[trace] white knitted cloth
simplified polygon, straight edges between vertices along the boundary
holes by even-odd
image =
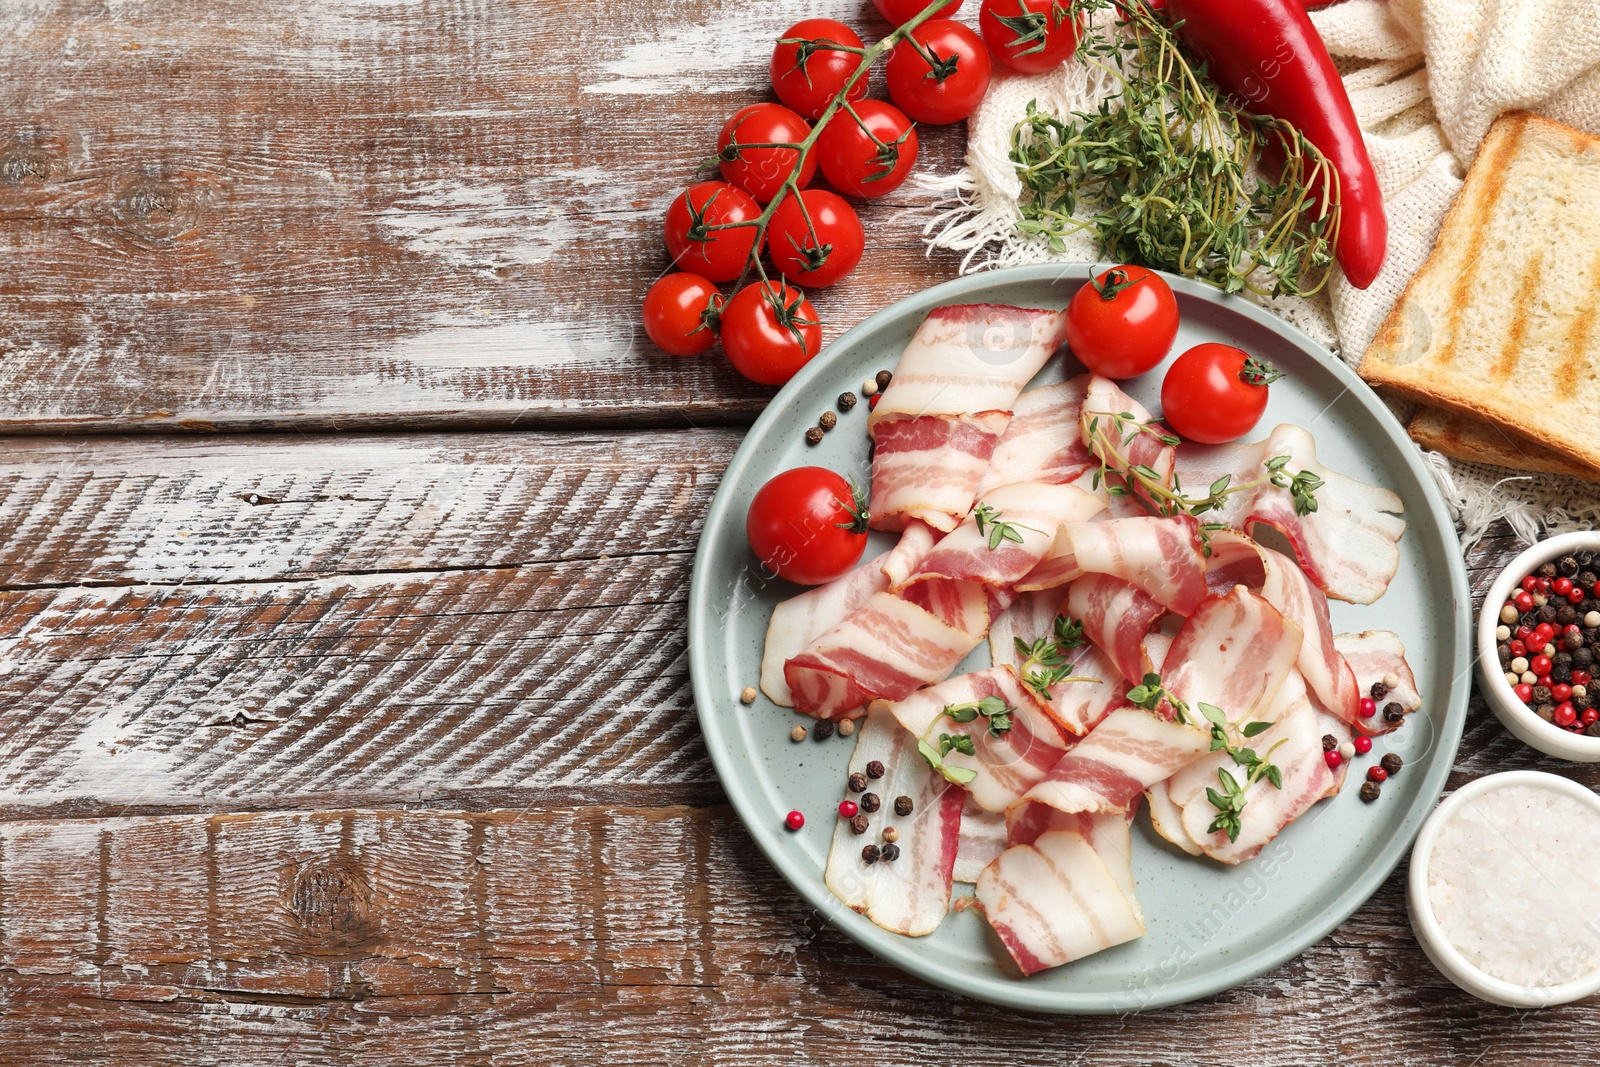
[[[1429,255],[1441,222],[1489,125],[1503,110],[1526,108],[1600,135],[1600,0],[1347,0],[1311,15],[1340,68],[1385,196],[1390,233],[1386,266],[1368,290],[1356,290],[1337,271],[1326,290],[1313,299],[1280,298],[1261,302],[1355,364],[1407,284]],[[1115,85],[1103,73],[1071,61],[1047,75],[998,77],[971,122],[966,167],[952,176],[920,178],[923,187],[947,195],[926,230],[929,247],[963,251],[962,273],[991,267],[1053,260],[1096,260],[1100,252],[1091,230],[1074,234],[1058,254],[1015,231],[1021,187],[1008,156],[1011,134],[1030,100],[1057,116],[1092,110]],[[1463,544],[1475,542],[1493,521],[1504,517],[1525,541],[1545,533],[1600,525],[1600,486],[1556,475],[1529,475],[1449,460],[1433,452],[1427,458],[1461,528]]]

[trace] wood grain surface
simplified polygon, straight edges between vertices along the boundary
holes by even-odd
[[[638,301],[668,263],[660,235],[662,213],[710,154],[724,117],[770,92],[765,69],[772,39],[805,14],[848,17],[872,37],[885,27],[864,0],[657,0],[617,5],[564,0],[278,0],[267,5],[236,0],[11,0],[0,7],[0,428],[15,431],[558,425],[684,425],[749,420],[771,393],[735,375],[719,354],[684,360],[660,354],[638,328]],[[829,339],[886,303],[954,274],[953,260],[925,260],[916,219],[897,216],[934,199],[908,186],[862,209],[871,247],[857,273],[816,300]],[[963,126],[922,130],[923,173],[951,172],[964,149]]]

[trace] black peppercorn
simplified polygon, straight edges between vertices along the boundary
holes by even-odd
[[[1322,738],[1322,747],[1325,752],[1334,750],[1338,748],[1339,742],[1337,738],[1331,734],[1325,734]]]
[[[1594,661],[1594,656],[1592,650],[1586,646],[1577,650],[1572,653],[1572,662],[1574,667],[1580,669],[1587,668],[1593,665]]]
[[[847,391],[840,394],[837,401],[837,406],[840,412],[846,413],[852,410],[857,402],[857,398],[854,392]]]
[[[1554,707],[1551,703],[1546,702],[1538,704],[1535,708],[1535,713],[1541,718],[1548,722],[1553,721]]]
[[[1556,615],[1556,623],[1563,627],[1574,624],[1577,621],[1578,615],[1576,608],[1570,603],[1565,603],[1557,608]]]
[[[1553,682],[1560,684],[1571,684],[1573,673],[1572,668],[1568,666],[1557,667],[1553,666],[1550,675]]]
[[[813,737],[818,741],[823,741],[829,739],[834,735],[836,727],[832,721],[828,720],[818,720],[813,729]]]
[[[1537,685],[1532,688],[1531,696],[1534,703],[1545,703],[1552,700],[1552,694],[1549,688],[1544,686]]]
[[[1553,604],[1547,603],[1538,607],[1535,612],[1540,623],[1553,624],[1557,617],[1557,609]]]
[[[1537,573],[1540,577],[1553,578],[1557,576],[1556,565],[1552,562],[1546,562],[1537,568]]]
[[[1363,783],[1360,790],[1360,796],[1362,800],[1369,803],[1378,799],[1381,793],[1381,788],[1377,782],[1368,780]]]
[[[828,431],[834,428],[837,424],[837,415],[832,411],[824,411],[819,415],[818,425],[823,431]]]
[[[1534,629],[1538,624],[1538,619],[1534,612],[1530,611],[1522,614],[1518,619],[1519,626],[1529,629]]]
[[[1385,721],[1391,723],[1399,723],[1403,721],[1405,716],[1405,709],[1397,702],[1391,701],[1384,706],[1383,713]]]
[[[913,810],[913,800],[908,796],[902,795],[895,798],[893,806],[896,815],[902,817],[909,816]]]
[[[1585,728],[1584,733],[1589,736],[1594,737],[1600,737],[1600,720]]]
[[[1577,710],[1581,711],[1586,710],[1594,706],[1595,697],[1589,694],[1586,686],[1586,691],[1582,696],[1575,695],[1571,697],[1571,702]]]
[[[861,852],[861,856],[864,864],[871,865],[877,862],[880,857],[880,850],[876,844],[869,844],[864,846]]]
[[[849,825],[854,834],[859,835],[865,833],[869,826],[869,821],[865,815],[859,813],[849,820]]]
[[[805,434],[805,439],[809,445],[817,445],[823,440],[824,432],[820,427],[814,426],[808,429]]]
[[[1583,646],[1585,642],[1582,633],[1575,631],[1564,634],[1561,644],[1564,649],[1570,653],[1576,651]]]
[[[1558,573],[1566,577],[1572,577],[1578,574],[1581,568],[1576,558],[1571,556],[1567,556],[1560,559],[1556,564]]]
[[[1600,576],[1591,570],[1585,570],[1577,577],[1577,583],[1587,589],[1591,589],[1598,583],[1600,583]]]
[[[880,391],[887,388],[892,380],[893,374],[887,370],[880,370],[874,377]]]
[[[1570,652],[1562,651],[1557,651],[1551,657],[1552,666],[1558,668],[1564,667],[1571,668],[1572,661]]]
[[[864,773],[858,772],[854,772],[849,775],[848,780],[848,791],[858,793],[866,789],[867,779]]]
[[[898,845],[893,843],[888,843],[883,846],[881,850],[881,857],[884,862],[892,862],[898,859],[900,855],[900,849]]]
[[[1369,692],[1370,697],[1375,701],[1381,700],[1388,695],[1389,689],[1382,681],[1372,683]]]
[[[1585,550],[1574,554],[1581,566],[1585,568],[1591,568],[1595,561],[1596,555],[1593,551]]]
[[[878,811],[881,806],[881,799],[877,794],[870,792],[864,792],[859,798],[859,805],[861,810],[868,813],[874,813]]]
[[[1503,668],[1508,667],[1512,657],[1508,643],[1500,643],[1497,648],[1497,654],[1499,662]]]
[[[882,761],[872,760],[866,766],[865,771],[868,778],[873,779],[879,779],[883,777],[885,773],[885,769]]]
[[[1380,762],[1380,766],[1384,769],[1391,778],[1396,775],[1403,765],[1403,760],[1397,753],[1386,753]]]

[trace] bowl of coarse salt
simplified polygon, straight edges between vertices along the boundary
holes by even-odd
[[[1430,961],[1458,987],[1488,1002],[1532,1009],[1566,1003],[1600,992],[1600,921],[1588,918],[1572,902],[1596,899],[1600,891],[1600,795],[1568,779],[1540,771],[1511,771],[1484,776],[1451,794],[1426,821],[1415,843],[1409,866],[1408,899],[1412,928]]]
[[[1495,716],[1516,738],[1547,754],[1577,762],[1600,762],[1600,690],[1600,669],[1600,613],[1595,610],[1600,594],[1600,580],[1592,571],[1600,566],[1600,533],[1581,531],[1551,537],[1525,550],[1510,562],[1489,588],[1478,617],[1477,647],[1480,689]],[[1581,604],[1523,585],[1543,578],[1546,583],[1566,581],[1569,593],[1577,585]],[[1538,648],[1518,639],[1526,626],[1542,622],[1549,628],[1549,644]],[[1535,667],[1552,670],[1553,689],[1542,684]],[[1523,612],[1514,605],[1519,596],[1525,597]],[[1596,674],[1595,685],[1586,685],[1590,673]]]

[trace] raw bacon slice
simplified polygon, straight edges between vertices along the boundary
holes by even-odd
[[[1313,437],[1299,426],[1279,425],[1265,441],[1212,448],[1185,448],[1179,458],[1178,475],[1183,486],[1202,487],[1227,474],[1237,486],[1264,480],[1256,489],[1230,495],[1222,508],[1205,513],[1203,519],[1248,531],[1257,523],[1278,529],[1289,541],[1306,576],[1329,597],[1358,604],[1372,603],[1382,595],[1399,567],[1399,539],[1404,534],[1403,503],[1396,494],[1330,470],[1317,461]],[[1283,469],[1287,476],[1307,470],[1323,481],[1314,492],[1317,510],[1303,516],[1296,513],[1292,491],[1266,482],[1266,462],[1281,455],[1289,457]]]
[[[1084,737],[1122,702],[1126,687],[1123,677],[1109,657],[1092,643],[1087,642],[1066,653],[1072,665],[1069,678],[1051,685],[1045,708],[1060,728],[1073,737]],[[1039,638],[1052,635],[1058,611],[1065,612],[1060,590],[1045,590],[1021,595],[1012,607],[996,619],[989,636],[991,658],[994,663],[1020,667],[1025,660],[1016,647],[1016,639],[1030,645]]]
[[[1177,453],[1172,432],[1155,419],[1151,413],[1111,381],[1096,375],[1091,378],[1080,414],[1080,428],[1083,439],[1098,463],[1103,463],[1118,488],[1126,485],[1121,475],[1133,466],[1144,466],[1154,473],[1159,484],[1169,489],[1173,488]],[[1155,510],[1159,510],[1148,492],[1136,483],[1132,493]]]
[[[915,741],[885,710],[870,713],[861,727],[848,769],[864,774],[869,761],[882,761],[886,772],[875,786],[884,797],[911,796],[913,803],[912,815],[899,817],[888,804],[873,818],[878,827],[895,827],[901,855],[894,863],[867,864],[861,858],[862,837],[853,833],[843,818],[836,823],[824,879],[832,892],[845,904],[885,929],[911,937],[933,933],[948,910],[966,793],[935,774],[915,748]]]
[[[1359,694],[1369,692],[1373,683],[1382,681],[1387,674],[1394,674],[1400,683],[1377,702],[1380,713],[1369,719],[1347,718],[1357,729],[1367,733],[1387,733],[1402,724],[1388,722],[1380,711],[1391,702],[1399,703],[1407,715],[1421,708],[1422,700],[1412,671],[1405,659],[1404,645],[1399,636],[1389,631],[1374,630],[1355,634],[1346,633],[1334,636],[1334,644],[1354,673]]]
[[[1070,584],[1063,609],[1083,624],[1085,634],[1110,660],[1127,680],[1137,684],[1152,668],[1144,647],[1143,641],[1150,628],[1166,612],[1161,604],[1123,580],[1107,575],[1086,575]]]
[[[1088,389],[1089,375],[1080,375],[1061,384],[1033,388],[1021,394],[1014,406],[1013,417],[993,453],[989,467],[977,492],[980,498],[999,486],[1017,482],[1039,482],[1058,485],[1079,485],[1087,490],[1087,477],[1099,464],[1082,439],[1079,416]]]
[[[1023,973],[1028,975],[1075,960],[1144,935],[1145,926],[1132,886],[1127,818],[1120,812],[1092,820],[1086,834],[1082,823],[1045,831],[1028,843],[1007,848],[979,877],[976,894],[990,923]]]
[[[1033,570],[1055,543],[1058,530],[1068,524],[1096,526],[1086,521],[1105,508],[1103,501],[1074,487],[1028,482],[1007,483],[985,495],[957,529],[941,540],[925,557],[907,584],[934,577],[982,582],[996,588],[1011,588]],[[998,521],[1020,541],[1002,537],[996,542]]]
[[[1004,814],[985,810],[968,797],[962,815],[957,856],[952,876],[955,883],[975,883],[983,870],[1003,852],[1008,844],[1007,820]]]
[[[1149,786],[1164,780],[1209,749],[1209,734],[1194,726],[1169,719],[1160,713],[1127,704],[1114,711],[1080,742],[1065,753],[1044,779],[1026,793],[1022,802],[1039,802],[1062,812],[1124,812]]]
[[[1023,388],[1065,340],[1065,312],[986,304],[940,306],[929,313],[898,360],[892,379],[867,421],[875,436],[878,425],[903,416],[950,416],[1012,410]]]
[[[1020,392],[1065,338],[1065,315],[1059,312],[990,305],[955,305],[932,310],[900,357],[891,382],[867,420],[874,445],[871,508],[875,528],[896,530],[915,517],[944,532],[953,529],[970,509]]]
[[[894,548],[879,558],[881,569],[890,589],[898,590],[906,581],[936,543],[941,535],[923,522],[913,520],[906,524],[899,541]]]
[[[888,580],[883,570],[897,549],[885,553],[831,582],[807,591],[781,603],[774,609],[767,632],[761,668],[760,688],[774,703],[784,707],[793,707],[793,698],[784,675],[784,664],[819,636],[833,628],[866,603],[872,595],[888,588]]]
[[[1064,584],[1084,574],[1107,574],[1122,579],[1169,609],[1187,616],[1207,594],[1207,565],[1197,520],[1186,513],[1168,517],[1146,516],[1118,518],[1074,524],[1062,529],[1048,556],[1016,586],[1025,591]]]
[[[949,679],[895,702],[875,701],[870,710],[888,710],[908,732],[937,748],[942,735],[969,736],[975,749],[972,755],[953,750],[943,756],[944,764],[977,773],[966,786],[974,802],[988,811],[1003,811],[1049,772],[1073,741],[1059,729],[1035,697],[1021,685],[1011,667],[999,666]],[[991,732],[988,720],[981,715],[963,724],[944,715],[946,708],[974,703],[993,696],[1011,709],[1011,727],[997,736]]]
[[[1052,633],[1056,616],[1062,608],[1063,594],[1060,590],[1045,590],[1019,594],[1011,607],[995,619],[990,629],[988,637],[992,664],[1020,666],[1024,658],[1016,651],[1016,641],[1020,640],[1027,644]]]
[[[994,449],[1010,419],[1009,411],[990,411],[967,415],[908,415],[878,423],[873,430],[874,445],[870,501],[871,527],[882,530],[897,530],[916,519],[944,532],[954,529],[972,505]]]
[[[1193,709],[1202,701],[1223,710],[1230,722],[1240,722],[1268,705],[1295,664],[1303,640],[1300,628],[1265,600],[1239,585],[1225,595],[1209,597],[1184,623],[1170,647],[1162,671],[1163,684],[1170,693]]]

